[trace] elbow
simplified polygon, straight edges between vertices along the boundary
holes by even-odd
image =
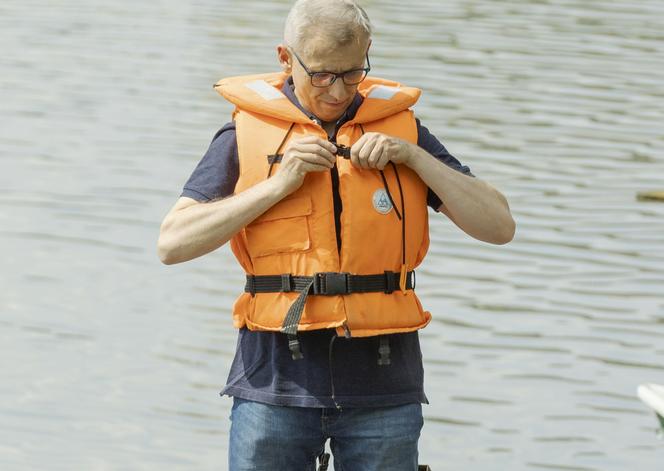
[[[514,238],[516,230],[516,223],[512,215],[507,201],[503,195],[499,193],[499,197],[505,206],[499,218],[500,223],[496,232],[496,237],[493,243],[497,245],[504,245],[512,241]]]
[[[497,245],[504,245],[512,241],[514,238],[516,230],[516,224],[513,218],[509,216],[508,220],[502,224],[500,229],[497,233],[495,238],[492,242]]]
[[[171,265],[176,263],[171,251],[167,249],[164,245],[158,243],[157,248],[157,254],[161,262],[165,265]]]
[[[161,262],[165,265],[172,265],[181,262],[177,256],[177,252],[173,244],[169,242],[168,238],[162,233],[159,237],[157,244],[157,254]]]

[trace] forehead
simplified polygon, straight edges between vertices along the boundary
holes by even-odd
[[[368,45],[358,43],[354,41],[345,45],[339,45],[319,39],[309,41],[302,55],[298,50],[297,51],[307,67],[312,71],[321,70],[336,72],[340,72],[356,68],[360,68],[364,66],[365,55]]]

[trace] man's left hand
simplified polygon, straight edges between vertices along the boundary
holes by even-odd
[[[383,170],[387,164],[391,161],[397,164],[408,164],[412,154],[410,147],[413,145],[408,142],[382,133],[370,132],[363,135],[351,148],[351,161],[354,166],[365,169],[374,169]]]

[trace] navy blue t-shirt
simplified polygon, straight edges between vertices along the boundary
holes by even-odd
[[[275,405],[307,407],[381,407],[417,402],[428,403],[424,393],[422,356],[417,332],[389,335],[391,365],[382,366],[377,365],[379,341],[377,337],[349,339],[337,336],[335,330],[325,330],[297,333],[305,359],[293,361],[287,342],[287,337],[281,333],[251,331],[245,328],[239,330],[236,352],[223,394]],[[228,123],[217,132],[208,150],[185,185],[181,195],[202,202],[206,202],[232,195],[239,175],[238,150],[234,123]],[[468,167],[464,166],[417,120],[418,145],[449,166],[467,175],[472,175]],[[349,108],[337,123],[337,129],[347,121],[353,118],[363,100],[359,93]],[[301,106],[294,93],[292,81],[288,80],[281,91],[312,120],[316,118]],[[430,189],[427,204],[437,210],[442,201]],[[238,290],[242,289],[244,280],[238,280]]]

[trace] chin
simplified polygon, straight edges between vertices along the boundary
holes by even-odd
[[[338,120],[345,112],[349,105],[349,103],[345,103],[339,106],[333,106],[322,103],[317,107],[318,109],[316,115],[325,122],[329,122]]]
[[[334,113],[322,111],[322,109],[319,113],[315,113],[317,117],[325,122],[335,122],[344,114],[345,110],[345,107],[342,111],[338,112],[334,112]]]

